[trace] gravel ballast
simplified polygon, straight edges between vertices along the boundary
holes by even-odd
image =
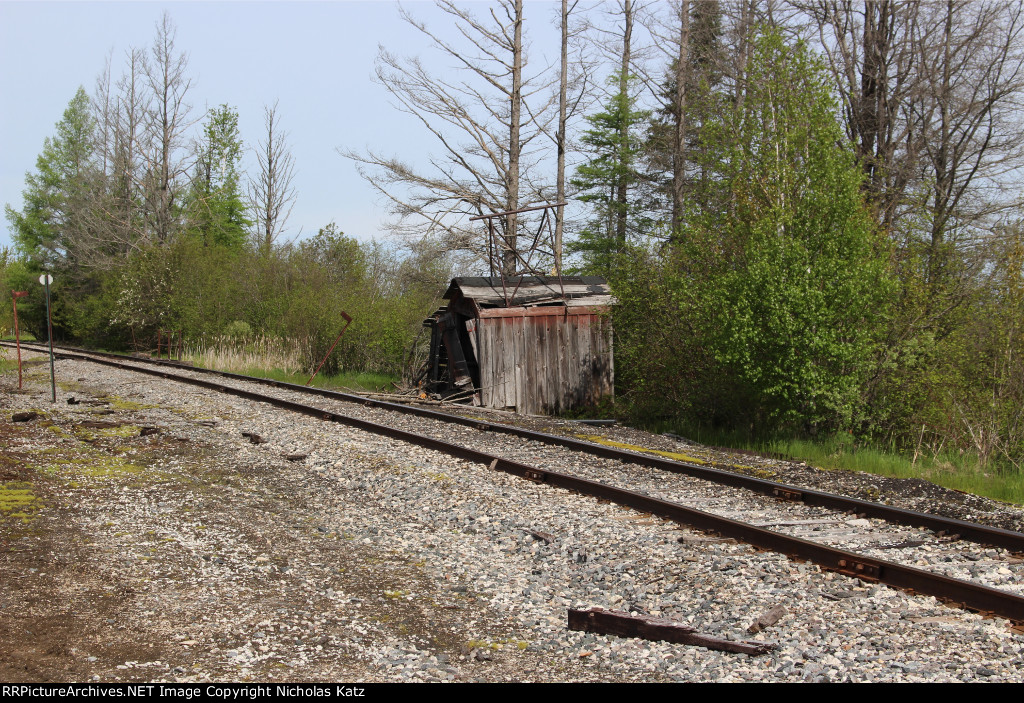
[[[1007,623],[836,574],[609,504],[522,480],[424,449],[232,397],[78,361],[59,361],[57,404],[50,404],[47,368],[31,368],[25,393],[17,393],[17,373],[0,378],[2,485],[34,495],[24,510],[0,512],[3,591],[0,597],[0,680],[20,680],[699,681],[1022,681],[1024,637]],[[566,609],[596,607],[671,618],[715,637],[775,643],[777,649],[762,657],[567,631]],[[497,436],[492,440],[555,467],[597,471],[600,463]],[[999,551],[977,547],[974,563],[1003,561],[1014,580],[1019,566]],[[786,609],[783,618],[753,635],[747,627],[777,604]],[[1020,515],[1016,509],[980,501],[975,512]],[[14,424],[12,414],[28,410],[42,417]],[[632,441],[670,441],[636,434]]]

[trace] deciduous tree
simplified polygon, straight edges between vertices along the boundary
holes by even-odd
[[[260,142],[256,151],[259,173],[250,181],[248,194],[250,207],[255,225],[255,239],[262,252],[269,253],[275,241],[283,231],[295,201],[296,193],[293,184],[295,169],[294,159],[287,145],[287,133],[281,129],[277,113],[277,102],[271,107],[265,107],[264,113],[265,117],[266,139]]]
[[[8,204],[4,210],[14,229],[13,234],[19,249],[37,266],[51,270],[64,269],[76,263],[81,240],[86,236],[92,220],[89,210],[93,205],[92,197],[97,187],[97,175],[93,161],[95,123],[91,114],[89,98],[83,88],[79,88],[56,126],[56,136],[47,138],[37,160],[35,173],[26,174],[23,209],[16,211]]]
[[[158,243],[167,243],[180,231],[181,221],[178,215],[190,165],[186,148],[186,134],[193,124],[191,108],[187,100],[192,81],[187,73],[187,55],[179,53],[175,45],[176,27],[166,12],[157,26],[157,33],[148,58],[143,66],[145,85],[150,94],[146,116],[146,144],[142,152],[145,163],[145,174],[143,196],[149,235]]]
[[[246,206],[241,192],[239,167],[243,146],[239,135],[237,111],[225,104],[209,111],[203,130],[203,140],[196,145],[197,160],[189,193],[185,204],[188,218],[188,228],[206,244],[240,248],[246,240],[246,228],[252,223],[247,219]]]
[[[432,76],[417,58],[403,59],[382,48],[377,65],[377,79],[394,96],[398,108],[414,116],[432,137],[439,150],[426,169],[372,150],[365,153],[343,150],[342,154],[360,163],[363,176],[391,202],[392,212],[397,216],[396,231],[418,235],[433,234],[447,238],[450,248],[469,249],[486,260],[484,238],[466,222],[466,216],[516,210],[541,202],[541,185],[534,182],[533,142],[541,132],[537,125],[548,118],[550,99],[537,106],[528,104],[543,92],[544,84],[525,74],[527,63],[523,39],[523,0],[505,0],[487,8],[482,18],[468,8],[446,0],[439,0],[438,7],[449,16],[465,42],[458,46],[402,10],[403,18],[432,40],[434,49],[461,69],[457,76]],[[519,269],[517,240],[525,218],[511,214],[501,221],[508,247],[501,257],[503,271],[511,275]]]
[[[775,426],[849,428],[863,420],[862,388],[871,370],[884,326],[890,283],[887,253],[865,206],[861,190],[861,172],[837,121],[824,67],[804,45],[787,46],[778,33],[768,32],[758,39],[748,67],[750,80],[743,102],[704,129],[712,166],[727,192],[728,209],[697,212],[687,228],[679,260],[678,294],[690,300],[716,359],[743,385]]]

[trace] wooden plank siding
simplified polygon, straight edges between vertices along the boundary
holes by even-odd
[[[612,332],[609,310],[616,302],[605,279],[598,277],[574,277],[526,276],[521,278],[479,277],[455,277],[444,295],[449,304],[434,314],[435,324],[452,316],[466,326],[461,338],[462,352],[470,356],[468,368],[478,393],[473,400],[486,407],[507,408],[530,414],[558,413],[576,406],[595,403],[602,397],[613,393]],[[442,395],[459,389],[451,378],[436,380],[434,391]]]
[[[514,408],[519,412],[532,414],[555,413],[577,405],[595,403],[600,397],[613,393],[611,354],[612,328],[606,310],[599,307],[549,307],[481,309],[476,330],[478,336],[481,400],[485,407]]]

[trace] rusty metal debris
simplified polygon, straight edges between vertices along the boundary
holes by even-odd
[[[532,530],[532,529],[527,531],[533,538],[539,541],[542,541],[548,544],[553,543],[556,538],[553,534]]]
[[[700,633],[696,629],[665,618],[635,615],[616,611],[607,611],[600,608],[593,608],[585,610],[569,609],[568,614],[568,629],[600,634],[639,638],[650,640],[705,647],[709,649],[754,655],[764,654],[775,648],[775,644],[763,642],[728,640]]]
[[[781,619],[788,611],[782,604],[777,604],[758,617],[747,629],[748,634],[756,634],[762,630],[773,625]]]
[[[252,444],[261,444],[266,443],[267,440],[263,439],[260,435],[250,432],[242,432],[242,436],[249,439]]]
[[[324,357],[320,364],[313,373],[306,385],[309,386],[315,377],[326,362],[329,357],[352,321],[352,317],[345,312],[341,312],[341,316],[345,321],[345,325]]]

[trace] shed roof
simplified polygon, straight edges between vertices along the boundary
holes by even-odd
[[[505,307],[561,304],[569,307],[611,305],[617,303],[605,278],[597,276],[524,276],[505,279],[498,277],[458,277],[453,279],[443,298],[451,300],[458,294],[482,307]]]

